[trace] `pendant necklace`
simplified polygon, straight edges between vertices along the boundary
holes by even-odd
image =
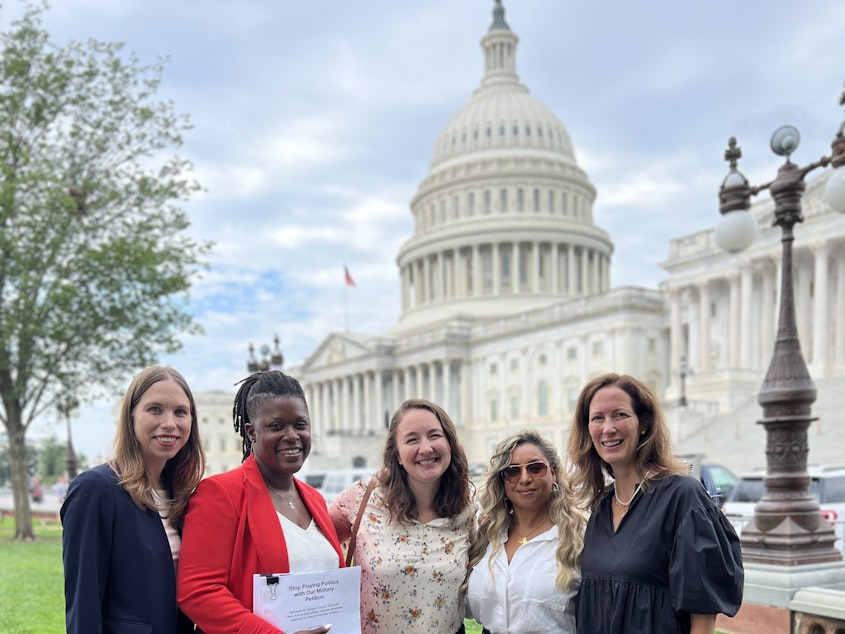
[[[539,528],[547,521],[548,517],[543,517],[540,522],[533,527],[529,532],[522,535],[518,541],[521,546],[527,543],[534,532]]]
[[[268,486],[273,492],[277,494],[280,499],[288,504],[291,510],[296,510],[293,501],[296,497],[295,489],[293,496],[289,498],[285,498],[280,491],[273,487],[268,484]]]
[[[635,487],[632,496],[627,502],[623,502],[618,496],[615,480],[613,484],[614,492],[614,497],[617,503],[621,506],[626,508],[630,505],[640,489],[643,481],[638,482]]]

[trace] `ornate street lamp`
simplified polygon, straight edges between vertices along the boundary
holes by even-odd
[[[680,357],[679,369],[680,389],[679,407],[685,408],[688,404],[686,393],[686,381],[689,371],[686,354]]]
[[[798,130],[791,126],[780,127],[772,136],[771,147],[775,154],[787,157],[774,181],[758,186],[751,186],[736,166],[742,152],[732,136],[724,158],[730,163],[730,172],[724,180],[719,193],[721,220],[714,233],[719,247],[735,253],[747,247],[756,236],[757,222],[749,211],[751,197],[768,188],[775,202],[773,224],[782,228],[782,273],[778,331],[772,359],[758,396],[758,401],[763,408],[763,419],[759,422],[765,427],[767,472],[765,479],[766,492],[755,508],[755,515],[742,531],[741,538],[744,561],[788,566],[840,561],[843,555],[833,546],[836,537],[829,523],[821,517],[819,503],[808,491],[810,480],[807,470],[808,443],[807,430],[812,421],[811,406],[816,398],[816,390],[801,352],[796,325],[792,263],[793,226],[802,221],[801,200],[805,187],[804,178],[811,171],[830,164],[837,168],[828,183],[824,198],[836,211],[845,212],[845,122],[832,143],[832,155],[800,169],[789,160],[800,140]],[[845,106],[845,92],[839,103]]]
[[[56,407],[59,414],[66,419],[67,440],[65,464],[68,482],[72,481],[78,474],[78,459],[73,447],[71,429],[71,415],[79,406],[78,398],[66,393],[58,398]]]
[[[271,355],[271,348],[266,345],[262,345],[260,349],[261,359],[256,359],[254,345],[250,343],[248,349],[249,354],[247,362],[247,370],[251,373],[262,371],[275,370],[284,371],[284,358],[280,348],[280,340],[277,334],[274,337],[274,348]]]

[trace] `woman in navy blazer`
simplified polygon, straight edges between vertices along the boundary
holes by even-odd
[[[205,472],[205,460],[198,433],[195,400],[184,378],[172,367],[152,366],[136,375],[123,398],[114,444],[115,455],[111,461],[82,473],[72,481],[60,512],[63,525],[63,548],[67,632],[71,634],[114,633],[170,634],[193,631],[193,625],[177,608],[174,574],[180,553],[180,528],[188,499]]]

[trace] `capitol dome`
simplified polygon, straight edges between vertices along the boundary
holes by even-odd
[[[484,53],[484,74],[470,101],[449,120],[435,142],[428,173],[410,204],[415,221],[414,236],[402,245],[397,259],[402,285],[402,311],[398,330],[417,329],[452,317],[491,318],[543,307],[568,298],[602,293],[609,288],[610,257],[614,248],[607,233],[593,224],[592,213],[595,190],[584,171],[577,165],[571,137],[554,112],[530,94],[517,75],[515,54],[518,38],[507,24],[500,0],[495,1],[492,24],[480,42]]]

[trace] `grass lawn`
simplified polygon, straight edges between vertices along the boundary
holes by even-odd
[[[469,619],[465,619],[465,628],[466,634],[481,634],[482,628],[476,621]]]
[[[0,523],[0,610],[0,620],[4,634],[52,634],[65,631],[61,528],[58,523],[39,525],[37,521],[35,526],[36,540],[32,542],[16,542],[12,540],[14,533],[14,518],[5,517]]]

